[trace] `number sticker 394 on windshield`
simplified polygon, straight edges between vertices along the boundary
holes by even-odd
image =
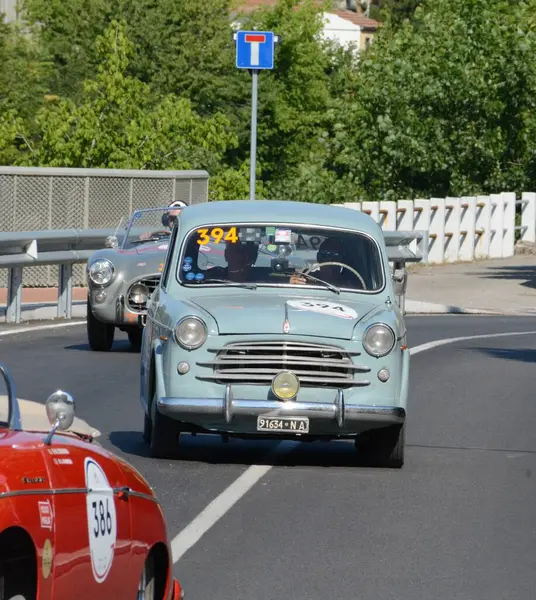
[[[223,241],[234,243],[238,243],[239,239],[236,228],[233,225],[226,234],[223,228],[219,227],[199,229],[196,231],[199,235],[197,242],[200,245],[207,245],[212,241],[217,244]]]
[[[101,466],[91,458],[86,458],[84,463],[86,483],[88,490],[87,501],[87,522],[92,569],[95,580],[100,583],[104,581],[108,575],[111,568],[114,556],[117,533],[117,522],[114,493]]]

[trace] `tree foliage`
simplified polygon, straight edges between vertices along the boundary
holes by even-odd
[[[23,0],[28,16],[24,26],[0,25],[0,161],[6,164],[167,169],[172,168],[203,168],[211,172],[210,198],[220,200],[249,197],[251,74],[234,67],[233,27],[274,30],[281,38],[273,72],[260,72],[257,155],[257,197],[284,198],[328,203],[354,200],[497,192],[506,189],[529,189],[536,181],[535,51],[536,0],[379,0],[373,3],[385,20],[372,46],[356,58],[355,54],[322,39],[323,13],[330,8],[314,0],[284,0],[247,16],[239,13],[228,0]]]
[[[41,109],[36,116],[40,134],[34,145],[34,150],[26,153],[23,163],[35,165],[98,168],[163,169],[207,169],[211,172],[217,172],[227,146],[236,144],[236,138],[227,131],[229,122],[224,115],[218,114],[210,118],[203,118],[195,113],[188,99],[167,95],[156,102],[149,85],[126,74],[133,47],[124,34],[124,24],[112,21],[102,37],[98,37],[96,55],[100,60],[97,78],[85,81],[80,105],[69,99],[62,99]]]

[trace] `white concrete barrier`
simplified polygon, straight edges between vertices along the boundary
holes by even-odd
[[[433,264],[454,262],[488,258],[502,258],[514,256],[517,230],[520,241],[536,243],[536,192],[523,192],[518,200],[515,192],[503,192],[497,194],[472,196],[424,199],[373,202],[369,201],[345,203],[338,205],[368,213],[385,230],[426,231],[429,235],[428,257],[426,262]],[[520,215],[521,225],[516,224],[516,214]],[[415,253],[416,248],[410,247]]]

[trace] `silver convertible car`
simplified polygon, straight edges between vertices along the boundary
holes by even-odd
[[[89,346],[92,350],[107,351],[111,349],[116,328],[126,332],[133,347],[139,351],[141,345],[142,333],[145,322],[147,300],[159,282],[166,257],[171,229],[169,221],[170,206],[163,208],[147,208],[133,212],[124,231],[108,239],[106,243],[107,247],[93,253],[87,263],[88,281],[87,320],[87,333]]]
[[[295,439],[305,441],[337,439],[355,439],[357,459],[371,465],[399,468],[404,464],[404,436],[408,395],[410,356],[403,313],[397,301],[401,281],[399,268],[392,277],[389,262],[396,260],[405,272],[405,260],[420,260],[404,246],[404,234],[384,232],[370,216],[347,208],[298,202],[260,201],[218,202],[190,207],[181,214],[180,227],[174,227],[161,281],[149,301],[141,351],[140,395],[144,413],[144,436],[153,457],[180,456],[179,434],[213,433],[224,437]]]

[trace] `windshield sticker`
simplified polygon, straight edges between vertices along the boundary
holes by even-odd
[[[192,269],[192,265],[190,263],[184,262],[182,268],[183,271],[187,272],[191,270]]]
[[[260,242],[262,239],[262,234],[260,229],[254,228],[245,228],[240,232],[239,236],[242,242]]]
[[[200,245],[205,245],[213,241],[217,244],[223,240],[227,242],[237,243],[239,240],[236,227],[231,227],[226,234],[222,227],[215,227],[211,229],[205,228],[196,230],[200,238],[196,241]]]
[[[202,273],[197,273],[195,276],[195,280],[200,281],[202,281],[204,278],[204,274]]]
[[[87,524],[93,576],[98,583],[102,583],[109,574],[113,561],[117,536],[117,522],[114,492],[101,466],[91,458],[86,458],[84,462],[85,474],[85,481],[88,492],[86,498]]]
[[[186,274],[185,278],[189,281],[194,280],[195,278],[195,274],[191,272],[190,272]]]
[[[184,258],[184,263],[187,264],[185,263],[189,264],[192,264],[193,260],[193,258],[188,256]]]
[[[276,229],[275,234],[275,242],[278,243],[289,243],[291,242],[291,238],[292,232],[290,229]]]
[[[331,302],[309,301],[303,301],[293,300],[287,302],[288,306],[301,311],[308,311],[345,319],[355,319],[359,316],[354,310],[347,306]]]
[[[276,252],[278,248],[278,246],[274,244],[268,244],[270,245],[266,246],[267,250],[271,252]]]
[[[270,236],[275,235],[276,229],[276,228],[272,226],[270,227],[266,227],[266,236]]]

